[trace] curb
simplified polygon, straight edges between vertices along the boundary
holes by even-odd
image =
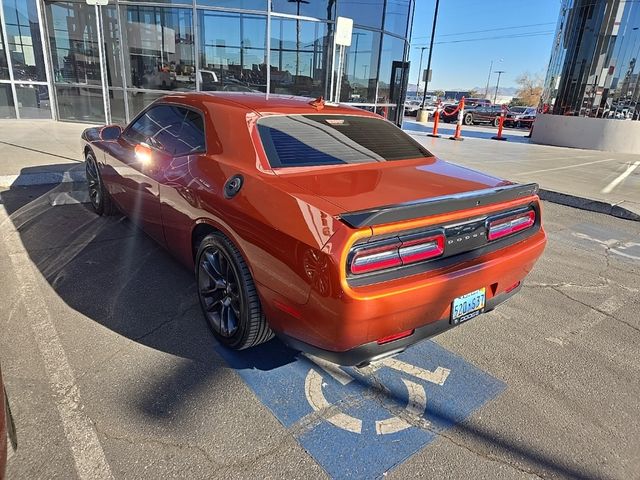
[[[604,214],[627,220],[636,221],[640,222],[640,214],[635,213],[621,206],[602,201],[590,199],[544,189],[540,188],[539,193],[540,199],[546,201],[583,210]]]
[[[66,183],[83,182],[86,180],[85,173],[83,169],[60,172],[46,172],[16,175],[0,175],[0,187],[8,187],[29,186]]]

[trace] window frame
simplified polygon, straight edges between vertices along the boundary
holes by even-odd
[[[158,149],[152,145],[146,144],[151,148],[173,158],[183,157],[195,154],[208,154],[207,129],[205,116],[202,110],[192,106],[180,103],[158,100],[153,102],[132,119],[122,132],[122,137],[131,144],[138,144],[138,142],[129,135],[129,133],[134,123],[149,112],[153,108],[164,106],[179,107],[193,112],[197,114],[201,117],[203,125],[203,130],[204,144],[203,149],[201,149],[187,153],[188,154],[173,155],[166,151]]]

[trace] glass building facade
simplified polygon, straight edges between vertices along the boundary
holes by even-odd
[[[640,120],[640,85],[639,81],[640,65],[637,60],[640,55],[640,3],[636,1],[614,0],[563,0],[557,29],[542,98],[545,110],[552,114],[617,119]]]
[[[354,20],[352,44],[345,49],[341,79],[332,80],[340,83],[340,101],[379,111],[392,120],[400,121],[408,77],[408,44],[415,0],[303,0],[113,0],[99,8],[77,0],[0,0],[0,118],[43,118],[94,123],[126,123],[147,105],[168,92],[209,91],[253,91],[329,98],[332,76],[339,57],[332,44],[337,16],[349,17]]]

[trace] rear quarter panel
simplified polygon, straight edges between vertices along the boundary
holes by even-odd
[[[266,307],[276,297],[289,304],[301,305],[306,303],[314,281],[314,274],[304,270],[305,258],[314,258],[321,254],[322,247],[341,225],[327,211],[298,198],[290,192],[290,185],[265,169],[253,146],[247,117],[239,109],[223,105],[210,105],[208,109],[208,129],[215,138],[207,136],[208,154],[188,157],[175,164],[172,173],[177,178],[162,183],[160,197],[167,245],[185,265],[193,267],[192,231],[199,225],[205,223],[222,232],[236,244],[246,260]],[[230,199],[225,198],[223,187],[228,178],[238,174],[243,176],[243,186],[237,195]],[[272,312],[271,325],[278,330],[278,316]]]

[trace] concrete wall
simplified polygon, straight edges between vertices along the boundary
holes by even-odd
[[[631,153],[640,154],[640,121],[620,120],[567,116],[544,114],[536,118],[531,140],[534,143],[625,153]]]

